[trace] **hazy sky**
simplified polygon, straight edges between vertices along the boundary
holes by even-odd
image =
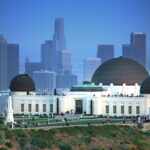
[[[52,38],[53,32],[54,19],[57,17],[64,17],[65,21],[65,30],[67,42],[67,47],[71,50],[73,62],[74,72],[81,72],[82,66],[82,62],[83,58],[96,56],[97,43],[104,44],[114,44],[116,49],[116,56],[121,55],[121,44],[129,43],[130,37],[130,33],[135,31],[137,32],[141,31],[147,33],[147,39],[148,47],[150,47],[150,0],[0,0],[0,31],[6,38],[10,42],[20,43],[21,59],[21,64],[23,64],[24,59],[27,55],[31,60],[36,61],[40,60],[40,46],[44,41]]]

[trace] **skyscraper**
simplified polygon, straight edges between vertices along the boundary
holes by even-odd
[[[40,71],[34,71],[33,74],[33,79],[36,85],[36,89],[38,92],[45,93],[53,93],[55,88],[56,88],[56,73],[51,71],[42,70]]]
[[[56,79],[56,87],[59,88],[71,88],[72,86],[77,84],[77,76],[69,73],[65,73],[61,74],[57,74]]]
[[[64,34],[64,18],[56,18],[55,21],[54,29],[55,27],[54,32],[54,34],[53,39],[56,44],[56,49],[57,51],[61,51],[65,49],[66,49],[65,32]]]
[[[5,38],[1,35],[0,36],[0,90],[6,90],[8,88],[7,85],[7,42]]]
[[[33,76],[33,72],[35,71],[39,71],[43,69],[43,66],[41,62],[32,62],[26,61],[25,64],[25,73],[31,76],[32,78]]]
[[[19,74],[19,45],[17,44],[9,44],[6,40],[1,34],[0,37],[0,90],[7,90],[9,87],[10,82],[12,78],[18,74]]]
[[[114,56],[114,46],[109,44],[104,44],[102,45],[101,43],[99,46],[98,44],[97,53],[97,57],[100,58],[101,58],[101,62],[103,63],[108,60],[113,58]]]
[[[15,76],[19,74],[19,45],[17,44],[8,44],[7,47],[7,73],[8,87],[10,83],[10,82]]]
[[[133,54],[134,59],[140,63],[141,64],[145,66],[146,66],[146,34],[141,32],[134,32],[132,33],[131,34],[131,44],[134,49],[134,56]]]
[[[61,59],[62,63],[62,72],[64,73],[68,72],[66,73],[71,73],[72,71],[71,58],[71,52],[70,51],[66,49],[67,50],[63,50],[61,53],[62,57],[61,56],[62,60]]]
[[[44,69],[52,71],[56,71],[57,73],[57,56],[55,44],[53,40],[47,40],[43,45],[42,43],[41,50],[41,59],[43,66]]]
[[[132,32],[130,38],[130,45],[129,43],[127,47],[127,45],[123,45],[122,47],[123,49],[122,48],[123,52],[123,56],[126,57],[130,58],[138,62],[146,67],[146,62],[147,64],[146,59],[146,34],[141,32]]]
[[[101,64],[101,59],[99,58],[88,58],[84,60],[83,67],[83,80],[86,81],[91,81],[91,79],[93,75],[93,74],[96,70]]]
[[[44,70],[52,71],[56,73],[56,88],[68,88],[77,83],[77,78],[76,76],[72,74],[71,53],[66,47],[65,33],[64,30],[64,19],[62,18],[56,18],[55,21],[54,27],[54,31],[53,40],[47,40],[41,47],[41,58]]]

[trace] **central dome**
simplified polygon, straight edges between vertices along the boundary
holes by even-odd
[[[117,58],[116,58],[109,60],[101,65],[99,67],[95,72],[92,78],[92,82],[93,82],[96,84],[102,83],[105,85],[110,85],[110,83],[113,83],[115,85],[121,85],[124,83],[128,85],[133,85],[136,83],[141,84],[149,75],[145,68],[142,65],[131,59],[123,57],[119,57]]]
[[[17,92],[19,91],[22,92],[20,91],[25,92],[35,91],[35,85],[31,77],[27,74],[21,74],[19,75],[18,75],[12,79],[11,83],[10,84],[10,90],[14,92]]]

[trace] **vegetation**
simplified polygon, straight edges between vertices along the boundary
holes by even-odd
[[[92,126],[87,127],[67,127],[51,129],[47,130],[37,129],[9,129],[1,126],[0,131],[0,150],[9,150],[13,149],[20,150],[48,150],[46,149],[55,150],[108,150],[112,149],[119,150],[149,150],[150,148],[150,131],[146,132],[142,132],[142,131],[134,127],[114,125],[110,125]]]

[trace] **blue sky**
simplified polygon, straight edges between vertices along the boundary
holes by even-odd
[[[21,57],[21,68],[23,68],[23,63],[26,56],[30,57],[30,60],[37,61],[40,59],[40,45],[46,40],[52,38],[53,32],[54,19],[57,17],[64,17],[65,21],[65,31],[67,42],[67,47],[71,50],[73,62],[74,72],[80,74],[82,73],[82,60],[87,57],[92,57],[96,55],[97,44],[115,44],[115,55],[117,56],[121,55],[121,44],[129,43],[130,39],[130,33],[135,31],[137,32],[141,31],[147,33],[147,46],[149,51],[150,39],[150,0],[0,0],[0,32],[6,37],[9,42],[14,42],[20,44]]]

